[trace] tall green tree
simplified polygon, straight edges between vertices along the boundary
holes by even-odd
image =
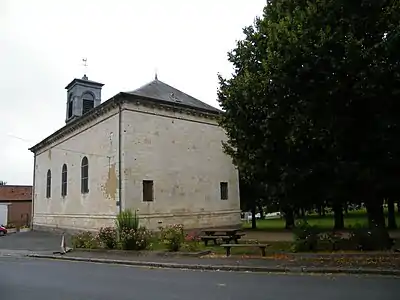
[[[229,55],[229,61],[233,63],[235,70],[231,79],[220,78],[219,101],[225,112],[220,123],[230,137],[224,147],[240,170],[249,177],[257,178],[272,189],[279,197],[282,208],[291,209],[297,206],[328,200],[338,214],[338,225],[342,222],[343,205],[353,198],[366,203],[371,225],[385,227],[382,207],[384,182],[392,178],[386,166],[399,164],[399,145],[395,137],[400,127],[398,123],[400,112],[398,105],[400,72],[399,55],[400,1],[332,0],[307,1],[293,0],[270,0],[264,10],[263,17],[256,19],[254,25],[244,29],[245,37]]]

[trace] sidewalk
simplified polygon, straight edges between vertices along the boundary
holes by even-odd
[[[232,256],[228,258],[223,256],[208,255],[200,258],[190,257],[167,257],[152,255],[138,255],[134,253],[102,252],[75,251],[64,255],[30,254],[29,257],[66,260],[129,265],[147,267],[155,267],[225,271],[275,272],[302,273],[331,273],[364,274],[385,275],[400,276],[400,255],[392,253],[372,254],[331,255],[327,254],[308,254],[304,255],[296,254],[271,254],[264,258],[253,258],[238,256]]]

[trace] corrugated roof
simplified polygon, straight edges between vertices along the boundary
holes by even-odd
[[[157,79],[155,79],[149,83],[133,91],[127,92],[129,94],[145,97],[151,98],[157,100],[161,100],[177,104],[183,104],[192,107],[219,113],[222,111],[197,99]]]

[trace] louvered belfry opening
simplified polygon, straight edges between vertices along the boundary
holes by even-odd
[[[83,95],[82,108],[82,115],[86,113],[94,108],[94,96],[88,93]]]

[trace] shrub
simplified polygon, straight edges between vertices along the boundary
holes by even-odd
[[[140,227],[136,229],[123,229],[120,234],[120,242],[122,249],[127,250],[143,250],[147,249],[150,245],[152,236],[150,231],[149,231],[144,227]]]
[[[359,250],[365,251],[384,250],[390,249],[393,245],[393,240],[389,236],[385,229],[376,227],[372,229],[366,229],[358,226],[352,230],[350,234],[350,240],[355,246]]]
[[[13,224],[11,223],[10,223],[6,225],[7,230],[8,229],[13,229],[17,227]]]
[[[296,252],[303,251],[316,251],[317,249],[319,237],[317,228],[315,226],[311,226],[305,221],[301,221],[299,222],[298,222],[294,230],[293,231],[295,238],[295,240],[292,247],[292,251]]]
[[[137,230],[139,227],[139,218],[136,211],[136,209],[133,213],[132,210],[124,210],[117,215],[116,223],[116,227],[117,227],[119,233],[121,233],[126,230],[132,230],[130,229]]]
[[[350,250],[353,248],[350,243],[348,239],[341,237],[343,236],[339,233],[333,232],[328,232],[320,235],[318,242],[318,249],[321,250],[328,250],[332,251],[343,250]]]
[[[194,232],[187,234],[184,240],[184,245],[183,245],[185,249],[191,252],[198,251],[200,247],[199,243],[200,241],[200,239],[198,235]]]
[[[176,224],[172,225],[169,225],[164,228],[161,228],[161,239],[164,244],[167,248],[168,250],[173,251],[178,251],[181,247],[184,241],[183,225],[181,224]]]
[[[96,237],[93,233],[89,231],[85,231],[72,236],[72,244],[74,248],[79,248],[94,249],[98,247],[98,241]]]
[[[117,232],[115,228],[111,227],[101,227],[98,234],[98,239],[105,248],[112,249],[116,248],[117,244]]]

